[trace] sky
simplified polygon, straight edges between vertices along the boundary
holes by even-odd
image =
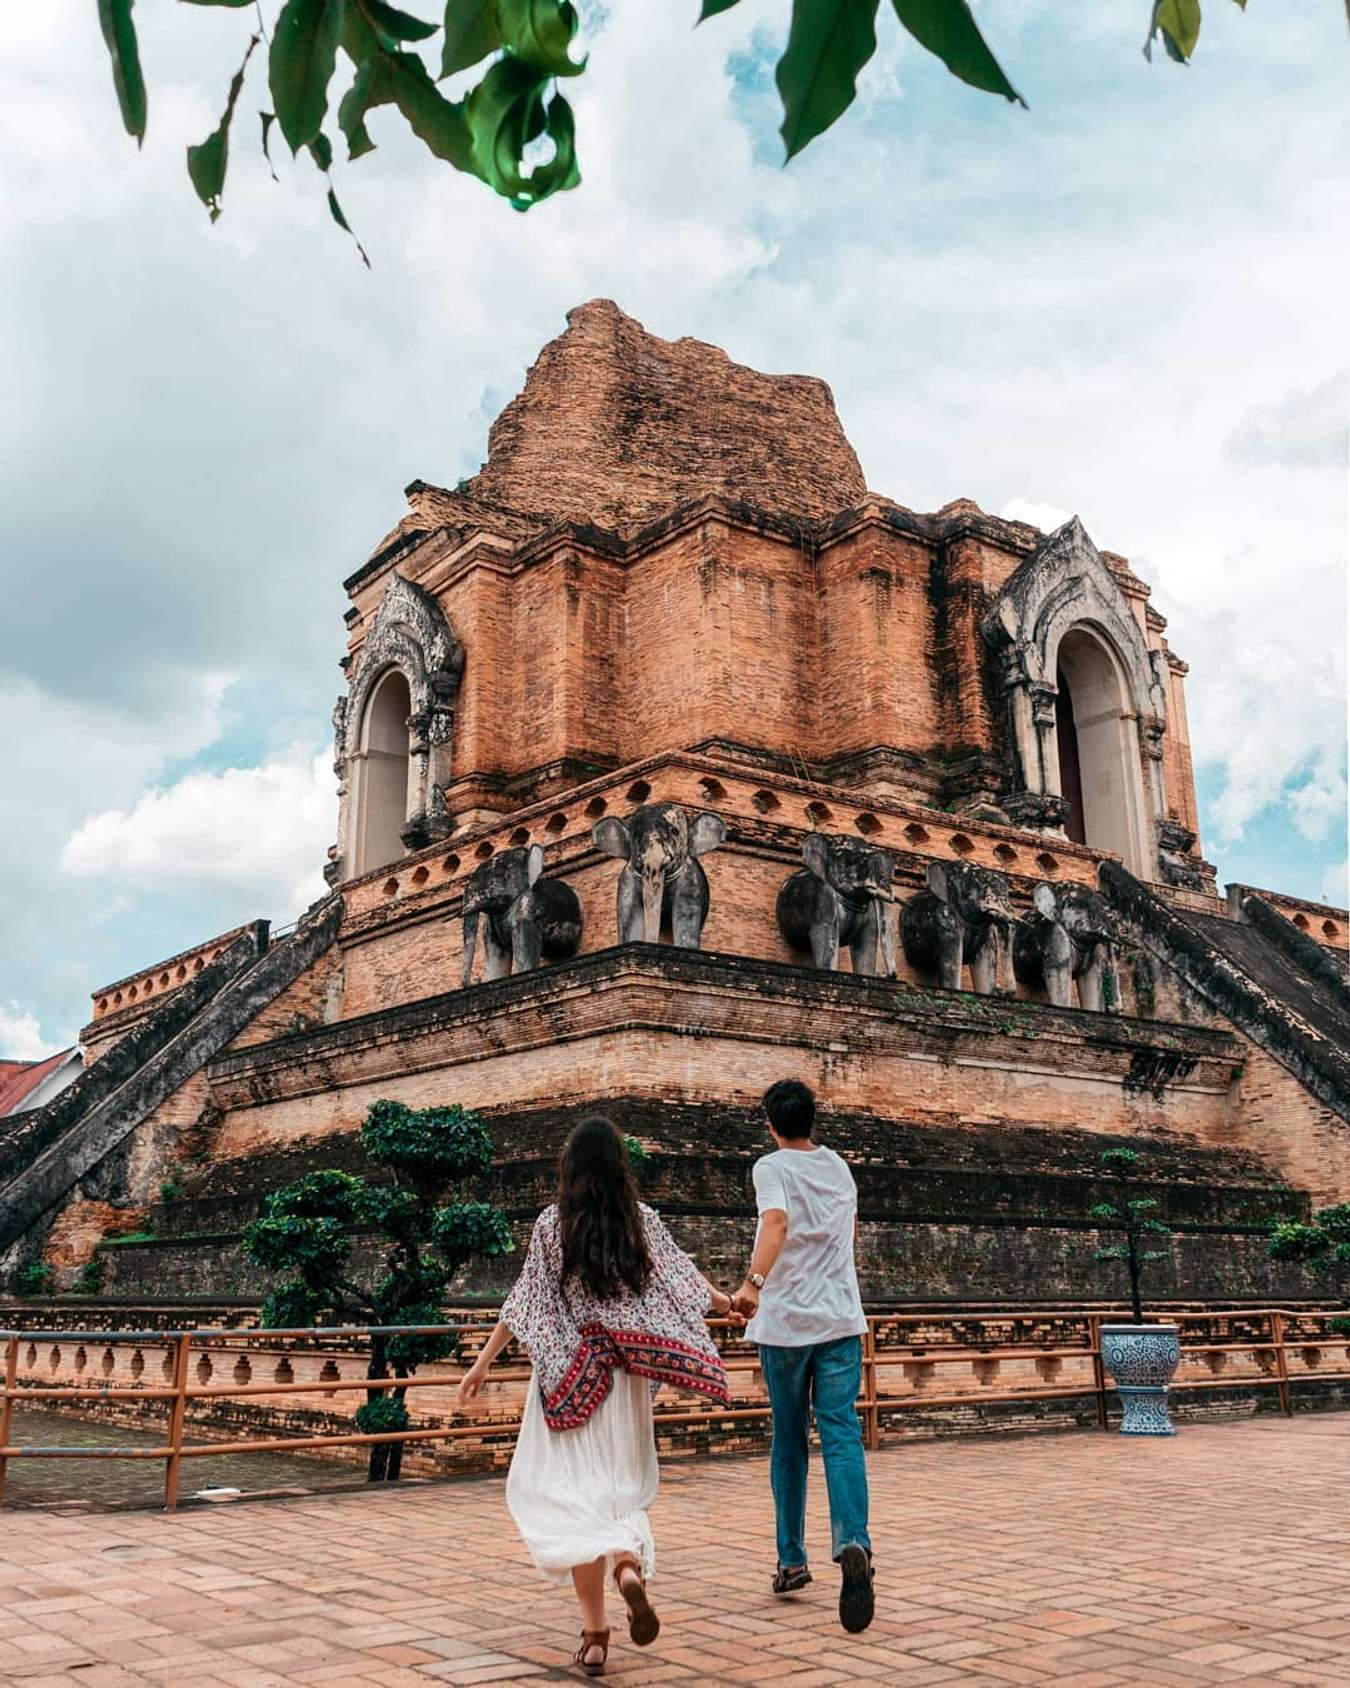
[[[255,145],[262,65],[241,100],[222,220],[212,228],[186,181],[182,149],[213,129],[253,14],[190,5],[138,7],[151,116],[143,151],[123,133],[88,0],[46,0],[8,16],[0,77],[0,646],[0,1056],[29,1059],[72,1041],[98,986],[258,915],[284,923],[316,897],[336,818],[329,721],[344,644],[342,581],[401,515],[412,478],[450,485],[480,465],[489,423],[574,303],[609,296],[661,336],[711,339],[751,366],[824,376],[873,489],[921,511],[958,497],[1051,526],[1070,511],[1149,582],[1184,659],[1206,854],[1229,879],[1346,903],[1347,342],[1346,21],[1340,0],[1209,7],[1193,65],[1141,58],[1148,0],[1002,0],[976,9],[1029,111],[964,88],[909,42],[883,5],[879,49],[844,120],[784,170],[772,69],[786,32],[787,0],[749,0],[695,30],[699,0],[619,0],[583,7],[591,66],[572,88],[584,184],[523,215],[409,143],[392,109],[371,115],[377,151],[334,176],[373,270],[328,219],[317,173],[280,155],[274,184]]]

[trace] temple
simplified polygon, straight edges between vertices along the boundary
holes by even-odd
[[[45,1258],[67,1284],[97,1253],[106,1291],[139,1301],[256,1297],[262,1287],[236,1240],[264,1194],[304,1169],[355,1165],[354,1132],[373,1100],[472,1104],[490,1123],[499,1154],[492,1192],[523,1229],[547,1197],[560,1138],[580,1113],[602,1106],[645,1145],[648,1193],[710,1271],[740,1272],[753,1222],[748,1167],[762,1146],[756,1099],[775,1078],[802,1076],[822,1095],[825,1137],[854,1163],[861,1193],[863,1289],[875,1301],[1073,1300],[1112,1294],[1091,1257],[1100,1150],[1126,1142],[1140,1151],[1139,1181],[1173,1229],[1162,1294],[1199,1300],[1309,1294],[1305,1271],[1266,1258],[1269,1220],[1350,1197],[1350,1012],[1346,912],[1242,885],[1220,897],[1200,843],[1181,661],[1142,579],[1073,519],[1049,536],[960,499],[924,515],[869,491],[823,382],[744,369],[713,345],[657,339],[607,300],[576,308],[492,428],[486,465],[453,490],[414,480],[404,516],[345,583],[350,599],[334,740],[339,822],[325,868],[330,893],[280,936],[257,919],[96,991],[78,1078],[41,1106],[0,1120],[0,1265]]]

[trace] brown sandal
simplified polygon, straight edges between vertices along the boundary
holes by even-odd
[[[574,1656],[574,1662],[589,1675],[598,1676],[605,1671],[611,1630],[607,1629],[595,1631],[583,1629],[581,1633],[581,1644]],[[592,1648],[599,1648],[603,1657],[596,1663],[587,1662],[586,1655]]]
[[[613,1574],[615,1585],[628,1610],[630,1637],[634,1645],[640,1647],[650,1645],[657,1637],[660,1627],[659,1619],[648,1598],[639,1563],[635,1557],[625,1556],[616,1562]],[[630,1570],[635,1574],[626,1584],[624,1573]]]

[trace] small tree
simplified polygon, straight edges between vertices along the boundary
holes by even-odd
[[[1273,1260],[1306,1264],[1329,1280],[1334,1292],[1344,1298],[1350,1285],[1350,1202],[1318,1210],[1310,1223],[1282,1219],[1274,1225],[1268,1251]],[[1350,1318],[1338,1317],[1328,1321],[1328,1329],[1338,1334],[1350,1334]]]
[[[492,1160],[492,1138],[475,1114],[457,1105],[415,1111],[398,1102],[380,1101],[372,1105],[359,1135],[367,1157],[390,1176],[383,1182],[328,1169],[309,1174],[267,1198],[262,1216],[244,1229],[245,1254],[265,1269],[285,1275],[263,1302],[261,1324],[270,1329],[317,1324],[323,1316],[380,1326],[441,1324],[452,1278],[469,1262],[511,1252],[513,1245],[506,1216],[488,1203],[444,1198],[447,1191],[487,1172]],[[367,1376],[372,1379],[409,1378],[420,1364],[447,1358],[458,1350],[455,1336],[373,1335]],[[359,1431],[372,1434],[407,1429],[406,1388],[370,1391],[354,1418]],[[396,1480],[401,1468],[402,1442],[371,1445],[368,1480]],[[376,1239],[383,1251],[369,1287],[354,1276],[349,1257],[357,1238]]]
[[[1143,1324],[1141,1278],[1145,1267],[1167,1257],[1166,1251],[1146,1249],[1144,1243],[1149,1236],[1170,1236],[1170,1228],[1152,1216],[1160,1205],[1152,1198],[1129,1197],[1125,1183],[1134,1173],[1140,1158],[1135,1150],[1117,1147],[1100,1154],[1100,1164],[1115,1186],[1110,1200],[1095,1205],[1089,1213],[1101,1230],[1120,1232],[1124,1237],[1122,1243],[1096,1249],[1093,1259],[1098,1262],[1124,1262],[1128,1267],[1133,1323]]]

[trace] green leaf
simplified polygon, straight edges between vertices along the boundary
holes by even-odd
[[[788,160],[837,119],[855,97],[857,75],[875,51],[875,16],[877,0],[794,0],[788,44],[777,67],[776,79],[785,112],[781,130]]]
[[[343,213],[334,191],[330,186],[327,195],[328,204],[332,218],[351,237],[362,260],[368,270],[372,267],[369,259],[360,241],[355,235]]]
[[[922,45],[937,56],[953,75],[973,88],[1001,95],[1010,101],[1026,106],[1025,102],[1006,76],[983,37],[966,0],[893,0],[896,13],[905,29]]]
[[[361,0],[362,8],[369,21],[395,41],[412,42],[426,40],[436,33],[439,25],[427,22],[402,11],[382,0]]]
[[[255,34],[251,39],[239,68],[231,82],[224,111],[219,125],[203,143],[187,148],[187,166],[190,179],[197,195],[207,209],[212,224],[221,216],[220,198],[223,192],[228,162],[229,131],[249,60],[261,37]]]
[[[433,1217],[431,1229],[434,1242],[447,1258],[454,1272],[473,1259],[495,1257],[515,1251],[508,1219],[503,1212],[489,1204],[477,1202],[459,1202],[437,1210]]]
[[[440,76],[444,78],[463,70],[496,52],[502,45],[497,16],[497,0],[447,0],[444,21],[444,38]]]
[[[421,59],[412,53],[385,54],[391,98],[416,134],[436,156],[462,170],[472,171],[470,135],[463,102],[451,102],[440,93]]]
[[[139,59],[137,38],[132,18],[133,0],[99,0],[99,17],[102,33],[111,58],[115,88],[125,128],[141,145],[145,135],[147,119],[147,96]]]
[[[287,0],[274,29],[269,58],[269,79],[277,121],[293,154],[316,139],[327,111],[327,90],[334,71],[346,0]]]
[[[472,141],[472,169],[496,191],[509,199],[516,209],[524,210],[555,192],[575,187],[581,179],[576,162],[574,121],[570,106],[559,94],[545,108],[543,94],[551,79],[508,55],[494,63],[466,101],[466,117]],[[554,142],[554,157],[526,175],[521,164],[526,147],[544,135]]]
[[[322,132],[309,143],[308,149],[318,168],[326,173],[330,170],[333,156],[331,143],[326,135]]]
[[[354,1421],[357,1431],[362,1434],[388,1434],[407,1429],[410,1421],[405,1404],[396,1399],[392,1391],[382,1391],[371,1400],[360,1406],[354,1414]]]
[[[393,102],[394,97],[391,79],[385,59],[378,54],[360,66],[351,87],[341,101],[338,113],[338,123],[347,141],[349,159],[354,160],[374,149],[375,145],[365,125],[365,116],[370,109]]]
[[[263,1328],[281,1329],[301,1327],[314,1324],[325,1307],[325,1299],[322,1293],[298,1280],[285,1282],[273,1289],[263,1302],[260,1311],[260,1323]]]
[[[1161,35],[1166,52],[1175,62],[1188,63],[1197,43],[1201,25],[1200,0],[1155,0],[1148,37],[1144,49],[1145,57],[1151,59],[1152,42]]]
[[[233,9],[243,9],[255,4],[257,0],[180,0],[180,3],[193,4],[203,6],[212,6]]]
[[[1314,1223],[1332,1236],[1350,1238],[1350,1203],[1344,1203],[1318,1210],[1314,1215]]]
[[[698,23],[702,23],[712,17],[730,9],[740,1],[738,0],[703,0],[703,3]]]
[[[577,15],[570,0],[497,0],[497,13],[502,45],[524,63],[539,71],[556,76],[578,75],[585,67],[585,61],[576,62],[569,55],[569,47],[577,29]]]
[[[1284,1220],[1275,1224],[1267,1251],[1272,1259],[1295,1262],[1314,1262],[1326,1254],[1331,1245],[1331,1237],[1318,1227],[1301,1222]]]
[[[269,141],[270,129],[275,120],[275,113],[262,111],[259,114],[261,120],[262,140],[262,148],[273,182],[279,181],[270,154]]]
[[[427,1184],[438,1191],[450,1181],[480,1175],[491,1167],[493,1147],[490,1134],[475,1113],[457,1104],[415,1110],[398,1101],[380,1100],[371,1105],[360,1131],[362,1147],[372,1160],[391,1169],[414,1184]]]

